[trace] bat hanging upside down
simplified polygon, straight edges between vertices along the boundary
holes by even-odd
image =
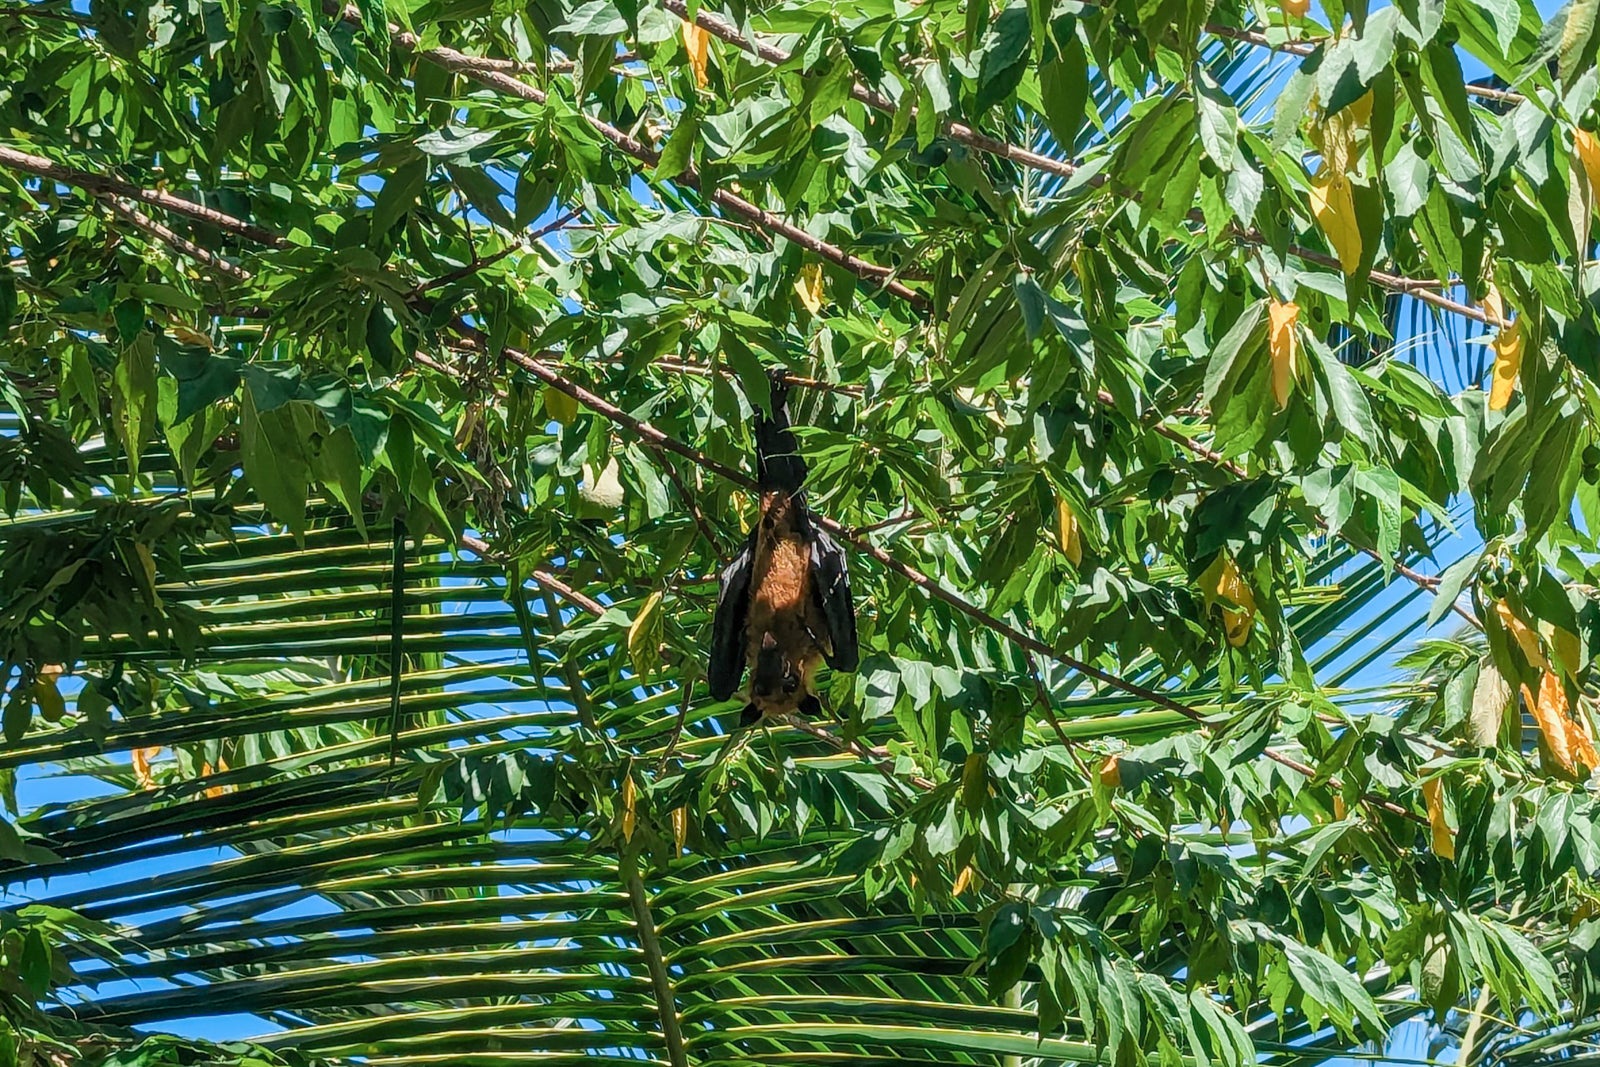
[[[821,659],[837,671],[855,671],[859,658],[855,619],[844,550],[815,523],[802,491],[807,467],[798,453],[787,410],[787,387],[782,370],[772,372],[771,419],[756,411],[755,430],[761,515],[742,550],[721,574],[707,678],[711,696],[720,701],[732,698],[748,665],[751,677],[748,702],[740,718],[740,726],[797,711],[813,716],[823,710],[812,688],[813,672]]]

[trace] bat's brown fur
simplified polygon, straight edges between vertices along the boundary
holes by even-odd
[[[754,573],[761,576],[751,593],[746,644],[752,683],[751,702],[765,715],[791,714],[811,692],[812,675],[825,650],[817,641],[826,641],[827,625],[811,591],[811,551],[796,529],[797,505],[787,492],[769,491],[762,495],[762,524],[757,540]],[[801,684],[794,692],[760,695],[753,692],[757,661],[766,634],[770,634],[801,677]]]

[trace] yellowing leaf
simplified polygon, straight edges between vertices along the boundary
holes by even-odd
[[[1233,560],[1225,554],[1219,554],[1201,577],[1200,584],[1209,599],[1221,603],[1226,637],[1231,646],[1241,647],[1249,638],[1256,612],[1256,606],[1253,594]]]
[[[1422,783],[1422,794],[1426,805],[1431,834],[1431,846],[1434,853],[1444,859],[1455,859],[1455,852],[1453,834],[1446,821],[1441,781],[1437,777]]]
[[[1504,715],[1513,697],[1511,687],[1490,658],[1484,656],[1473,693],[1470,713],[1467,723],[1467,735],[1472,744],[1485,749],[1497,745]]]
[[[823,271],[820,263],[808,263],[801,268],[799,277],[794,286],[796,292],[808,312],[814,315],[819,314],[823,301]]]
[[[132,762],[137,783],[140,788],[150,788],[155,784],[151,768],[151,761],[159,755],[160,746],[134,748],[131,754]]]
[[[1099,777],[1101,784],[1107,788],[1114,790],[1120,788],[1121,784],[1119,757],[1114,754],[1107,757],[1100,768]]]
[[[1546,670],[1542,675],[1537,698],[1523,685],[1522,694],[1540,730],[1546,749],[1564,776],[1575,780],[1578,776],[1580,763],[1591,770],[1600,767],[1600,763],[1587,722],[1574,719],[1570,714],[1565,688],[1557,673]]]
[[[1508,405],[1518,383],[1523,352],[1520,322],[1513,321],[1499,328],[1492,342],[1495,358],[1492,374],[1489,401],[1490,409],[1501,410]],[[1489,318],[1502,322],[1507,320],[1503,297],[1497,288],[1491,283],[1483,302],[1484,311]]]
[[[622,794],[623,815],[622,820],[622,832],[625,841],[631,841],[636,825],[636,787],[631,774],[624,779]]]
[[[546,412],[551,419],[564,426],[572,424],[578,411],[578,401],[552,386],[544,390],[543,401]]]
[[[1310,204],[1313,215],[1334,249],[1343,272],[1348,275],[1356,271],[1360,263],[1363,248],[1353,196],[1348,178],[1325,167],[1313,180],[1310,191]]]
[[[1554,655],[1556,665],[1564,669],[1567,674],[1576,676],[1582,664],[1582,649],[1579,636],[1561,627],[1546,624],[1541,627],[1541,631]]]
[[[1580,128],[1574,132],[1574,155],[1581,164],[1587,178],[1591,192],[1591,203],[1600,198],[1600,139],[1593,134]]]
[[[662,620],[660,612],[661,592],[655,591],[650,594],[630,624],[627,637],[627,650],[637,675],[641,678],[648,676],[655,668],[662,630]]]
[[[1494,605],[1496,615],[1500,622],[1516,641],[1530,665],[1537,669],[1546,669],[1548,664],[1535,632],[1515,614],[1505,600],[1497,600]]]
[[[709,47],[709,33],[692,22],[683,22],[682,27],[682,35],[687,55],[697,86],[704,89],[708,84],[707,68]]]
[[[1082,554],[1081,532],[1078,520],[1068,500],[1064,496],[1058,497],[1057,526],[1058,541],[1063,552],[1075,566],[1081,564]]]
[[[220,757],[215,768],[208,762],[203,762],[200,771],[201,777],[208,777],[215,773],[225,772],[228,768],[226,761]],[[212,785],[205,790],[205,795],[210,798],[220,797],[227,791],[226,787],[219,785]]]
[[[687,839],[688,820],[686,808],[680,807],[672,811],[670,817],[675,843],[680,852],[684,847]]]
[[[1348,812],[1347,806],[1343,799],[1342,795],[1335,793],[1332,798],[1332,803],[1334,815],[1336,819],[1341,820],[1346,819]]]
[[[1298,338],[1295,328],[1299,311],[1298,304],[1291,302],[1283,303],[1273,300],[1269,305],[1269,349],[1271,361],[1273,394],[1279,411],[1286,406],[1292,383],[1298,373]]]
[[[952,896],[961,896],[971,884],[973,873],[972,867],[969,865],[962,868],[955,881],[952,888]]]

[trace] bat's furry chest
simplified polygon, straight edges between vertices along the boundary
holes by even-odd
[[[746,647],[752,679],[752,701],[766,715],[789,714],[809,694],[811,675],[825,650],[818,642],[828,630],[811,587],[813,579],[811,544],[795,529],[794,510],[788,499],[774,493],[777,499],[764,500],[762,525],[757,540],[753,583],[748,610]],[[755,692],[763,643],[768,634],[804,681],[795,692],[765,695]]]

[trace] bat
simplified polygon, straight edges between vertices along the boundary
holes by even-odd
[[[754,425],[760,517],[738,555],[721,572],[707,676],[710,693],[718,702],[732,698],[749,668],[748,701],[740,717],[741,727],[796,711],[814,716],[823,710],[813,689],[813,675],[820,661],[839,671],[855,671],[860,656],[845,552],[820,526],[805,501],[806,464],[798,452],[787,409],[788,386],[782,370],[772,372],[770,419],[757,409]]]

